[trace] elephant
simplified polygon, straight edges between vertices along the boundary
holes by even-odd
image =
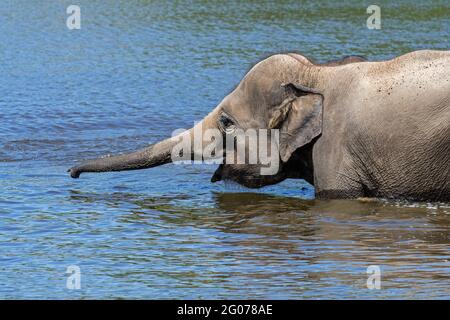
[[[271,55],[254,65],[245,75],[238,85],[203,120],[187,131],[132,153],[101,158],[84,162],[69,169],[71,177],[78,178],[82,172],[99,172],[129,170],[149,168],[172,162],[171,151],[182,137],[192,139],[195,130],[218,129],[225,137],[240,129],[268,129],[279,130],[279,139],[273,152],[279,160],[278,170],[270,175],[261,175],[262,163],[221,163],[210,181],[230,180],[250,188],[256,188],[278,183],[288,178],[303,179],[314,186],[316,198],[380,198],[419,201],[450,201],[450,51],[422,50],[407,53],[385,61],[368,61],[361,57],[353,56],[326,63],[317,63],[298,53],[283,53]],[[203,157],[193,148],[188,157]]]

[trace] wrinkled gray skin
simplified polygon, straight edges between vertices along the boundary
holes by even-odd
[[[202,121],[203,131],[210,128],[224,129],[233,126],[245,130],[251,128],[276,128],[280,130],[280,141],[278,151],[280,158],[280,170],[273,176],[260,176],[260,165],[240,165],[228,164],[220,165],[211,181],[232,180],[248,187],[257,187],[277,183],[287,178],[302,178],[314,185],[317,198],[330,198],[378,197],[427,201],[449,201],[450,195],[450,52],[425,50],[409,53],[388,61],[368,62],[358,57],[351,57],[323,64],[316,64],[299,54],[276,54],[255,65],[232,92]],[[82,172],[99,172],[129,170],[149,168],[171,162],[171,149],[180,140],[178,136],[163,141],[134,153],[88,161],[69,170],[72,177],[77,179]],[[193,128],[183,134],[192,137]]]

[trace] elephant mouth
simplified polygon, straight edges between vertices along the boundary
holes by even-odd
[[[265,186],[274,184],[278,183],[286,178],[286,175],[282,172],[277,173],[279,174],[268,176],[255,175],[251,173],[253,172],[248,172],[242,168],[238,170],[233,166],[221,164],[216,170],[211,178],[211,182],[214,183],[220,181],[229,181],[234,182],[242,186],[253,189],[260,188]]]
[[[222,180],[223,166],[225,165],[221,164],[220,164],[218,168],[216,170],[211,178],[211,182],[214,183]]]

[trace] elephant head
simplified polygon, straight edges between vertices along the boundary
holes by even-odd
[[[322,134],[322,117],[326,82],[333,81],[333,73],[327,70],[332,66],[337,65],[334,61],[329,65],[317,65],[299,54],[276,54],[258,63],[248,72],[239,84],[211,113],[189,130],[170,138],[133,153],[91,160],[69,169],[71,177],[78,178],[82,172],[98,172],[132,170],[149,168],[172,162],[172,151],[182,139],[188,139],[192,146],[189,158],[204,159],[204,154],[200,151],[212,142],[201,139],[200,145],[194,141],[195,131],[205,135],[207,130],[214,129],[219,130],[224,137],[232,136],[237,130],[260,129],[277,129],[279,134],[279,140],[271,149],[271,157],[279,162],[277,170],[269,175],[261,175],[261,167],[265,166],[260,162],[250,164],[246,162],[239,164],[226,162],[220,165],[210,181],[231,180],[248,187],[257,187],[277,183],[287,178],[302,178],[313,184],[312,147],[314,140]],[[257,151],[247,148],[246,155]],[[223,150],[218,145],[215,150]],[[354,62],[353,57],[350,62]]]

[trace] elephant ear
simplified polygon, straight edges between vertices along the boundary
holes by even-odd
[[[323,96],[314,90],[298,85],[289,84],[285,86],[289,92],[288,96],[278,108],[273,112],[269,125],[270,129],[278,128],[280,132],[279,150],[282,161],[287,162],[295,150],[309,143],[322,133]]]

